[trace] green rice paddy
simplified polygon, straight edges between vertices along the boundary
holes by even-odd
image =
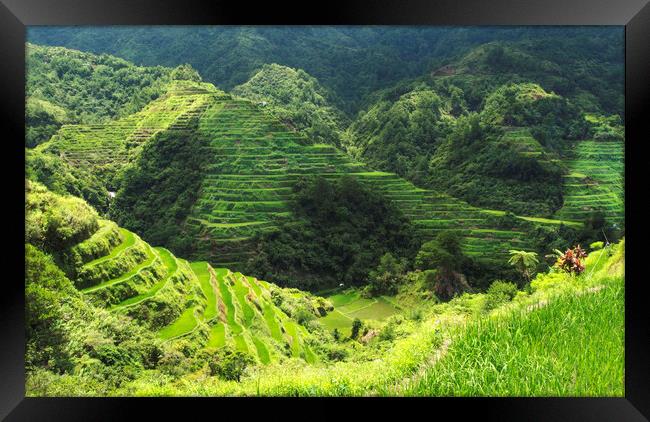
[[[299,132],[293,131],[256,104],[245,99],[234,99],[209,84],[177,80],[167,93],[138,113],[108,124],[98,125],[68,125],[41,148],[65,157],[73,165],[88,166],[99,171],[114,171],[136,158],[142,144],[163,130],[196,130],[205,143],[205,149],[212,159],[205,169],[199,196],[184,223],[196,233],[196,251],[192,258],[209,262],[214,267],[223,267],[238,271],[254,251],[252,240],[256,235],[277,230],[278,224],[291,217],[291,188],[300,177],[311,174],[334,179],[348,174],[385,195],[402,209],[426,240],[431,239],[441,230],[455,230],[463,239],[463,250],[475,258],[506,258],[509,249],[530,249],[528,236],[518,231],[505,236],[496,231],[489,219],[489,213],[443,193],[419,188],[393,173],[374,171],[331,145],[313,143]],[[572,211],[558,213],[558,220],[530,217],[521,217],[533,223],[577,225],[584,213],[576,208],[584,205],[581,193],[570,194],[565,209]],[[504,136],[516,144],[522,154],[543,154],[543,149],[525,128],[509,128]],[[610,196],[592,196],[588,200],[595,204],[605,204],[614,211]],[[579,154],[593,156],[593,149],[586,144],[579,147]],[[595,166],[576,165],[575,171],[601,171]],[[190,121],[198,121],[198,127],[189,127]],[[556,158],[548,155],[547,162],[554,162]]]
[[[357,318],[364,320],[374,320],[381,321],[392,315],[399,313],[400,311],[396,306],[385,297],[381,296],[376,298],[369,299],[361,297],[359,291],[348,291],[326,297],[336,308],[323,317],[318,320],[329,330],[337,329],[342,335],[349,336],[353,320]]]
[[[564,177],[564,206],[557,212],[557,217],[577,220],[581,220],[587,217],[595,211],[602,211],[606,218],[613,223],[622,224],[624,219],[624,144],[620,141],[586,140],[577,142],[574,148],[574,157],[566,163],[570,172]]]

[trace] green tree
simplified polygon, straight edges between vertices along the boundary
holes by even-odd
[[[336,327],[333,331],[333,336],[336,341],[339,341],[340,339],[340,333],[338,329]]]
[[[469,289],[466,279],[461,271],[467,264],[471,262],[462,252],[458,235],[454,232],[450,231],[444,231],[439,233],[436,239],[423,244],[415,259],[415,264],[418,269],[425,270],[435,270],[437,271],[425,273],[426,283],[431,286],[436,295],[442,299],[448,299],[461,292]]]
[[[509,250],[510,258],[508,263],[517,269],[528,282],[529,282],[536,267],[539,262],[537,257],[537,253],[518,250]]]
[[[463,256],[460,244],[460,239],[456,233],[451,231],[441,231],[435,239],[423,244],[415,259],[415,264],[417,268],[422,270],[433,269],[438,269],[443,272],[448,273],[459,268],[463,260]]]
[[[351,329],[351,336],[349,336],[353,339],[356,339],[359,335],[360,332],[363,325],[362,321],[358,318],[354,318]]]
[[[254,362],[252,358],[249,354],[238,351],[234,351],[229,348],[224,348],[213,354],[212,358],[209,362],[209,366],[211,375],[216,375],[226,380],[236,381],[239,382],[244,371],[248,366]]]
[[[398,285],[401,281],[404,274],[405,264],[396,259],[389,251],[380,258],[380,262],[376,269],[371,271],[369,275],[370,282],[369,285],[369,290],[372,295],[389,294],[394,294],[397,290]]]

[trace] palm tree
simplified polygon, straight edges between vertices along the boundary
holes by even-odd
[[[516,250],[509,250],[510,256],[508,263],[516,268],[524,277],[528,281],[530,281],[531,276],[536,267],[539,262],[537,258],[537,253],[533,252],[522,251]]]

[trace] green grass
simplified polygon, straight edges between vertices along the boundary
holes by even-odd
[[[367,319],[382,320],[399,312],[392,303],[382,297],[379,297],[372,303],[366,306],[347,313],[350,316],[362,319],[362,320]]]
[[[408,394],[441,396],[624,396],[624,290],[620,277],[601,291],[579,295],[572,292],[552,300],[547,306],[527,313],[515,313],[503,318],[487,319],[471,324],[454,339],[447,355],[426,373],[422,380],[408,390]]]
[[[350,336],[352,323],[355,318],[363,320],[375,320],[380,321],[400,312],[396,305],[385,297],[371,298],[362,298],[357,290],[347,290],[347,291],[334,294],[326,297],[336,308],[323,317],[318,319],[328,330],[332,331],[336,329],[344,336]]]
[[[240,351],[245,353],[249,353],[249,349],[244,335],[242,332],[241,334],[233,335],[233,339],[235,344],[236,349]]]
[[[157,247],[155,249],[167,269],[167,275],[159,280],[150,290],[145,293],[134,296],[112,307],[111,310],[116,310],[135,305],[140,303],[156,295],[157,292],[163,288],[171,277],[173,277],[178,269],[178,264],[174,256],[167,250],[163,248]]]
[[[122,239],[122,241],[119,245],[112,249],[110,253],[101,257],[84,264],[85,267],[91,267],[114,258],[121,254],[125,250],[129,248],[135,244],[135,237],[133,233],[123,228],[119,228],[120,235]]]
[[[207,299],[207,305],[204,312],[203,317],[204,320],[209,321],[217,316],[217,297],[214,288],[212,284],[207,262],[192,262],[190,266],[192,270],[196,275],[200,283],[202,291]]]
[[[158,332],[158,336],[163,340],[167,340],[187,334],[193,330],[197,325],[197,321],[195,315],[195,307],[191,307],[185,309],[178,319],[171,324],[165,327]]]
[[[280,327],[276,318],[275,308],[269,303],[265,303],[263,307],[263,313],[264,319],[270,332],[272,337],[279,342],[282,343],[285,341]]]
[[[226,308],[226,317],[229,325],[234,326],[238,326],[237,322],[236,324],[235,308],[234,304],[232,300],[232,295],[225,276],[217,276],[218,287],[220,294]]]
[[[210,328],[210,333],[206,347],[215,348],[220,348],[226,346],[226,340],[225,325],[222,323],[216,323]]]
[[[297,357],[301,357],[302,347],[301,347],[297,324],[291,320],[288,319],[283,322],[284,329],[285,327],[286,332],[291,338],[290,344],[292,356]]]
[[[339,311],[340,310],[335,309],[324,317],[319,318],[319,321],[327,328],[332,331],[336,328],[343,336],[349,336],[351,332],[352,319]]]
[[[261,363],[266,364],[270,363],[271,361],[270,355],[267,348],[263,342],[255,336],[251,336],[254,344],[257,351],[257,354],[261,362]]]
[[[142,262],[133,268],[128,272],[115,279],[110,280],[81,290],[82,293],[89,293],[120,283],[127,281],[131,279],[137,274],[141,271],[151,266],[158,257],[157,253],[147,243],[147,259]]]
[[[236,297],[238,301],[243,314],[243,324],[247,327],[251,327],[255,313],[254,311],[246,299],[246,295],[249,294],[249,288],[243,284],[242,279],[243,276],[240,274],[238,272],[234,278],[235,282],[233,288]]]
[[[358,300],[359,296],[358,292],[354,290],[346,292],[335,294],[326,298],[336,307],[340,307],[348,304],[354,301]]]

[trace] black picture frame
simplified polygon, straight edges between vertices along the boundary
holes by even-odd
[[[3,279],[0,301],[0,418],[11,420],[115,420],[137,415],[132,407],[142,407],[150,420],[159,415],[171,416],[176,413],[198,418],[201,410],[225,420],[231,419],[224,412],[235,408],[285,419],[320,416],[338,417],[336,408],[343,403],[350,404],[345,411],[356,408],[367,417],[376,412],[401,409],[404,418],[423,411],[426,418],[442,417],[442,412],[451,410],[455,418],[471,415],[481,419],[520,420],[646,420],[650,417],[649,312],[644,293],[644,278],[635,276],[640,265],[644,239],[639,221],[646,214],[640,206],[645,202],[639,193],[648,190],[641,178],[642,143],[649,132],[649,116],[644,106],[650,102],[650,6],[646,0],[591,1],[583,0],[512,0],[366,1],[324,2],[318,5],[237,2],[188,0],[180,1],[0,0],[0,68],[3,146],[5,153],[2,162],[5,221],[3,246],[24,244],[24,225],[16,223],[24,216],[24,185],[19,173],[24,171],[25,27],[32,25],[270,24],[433,25],[624,25],[626,41],[625,130],[625,203],[627,227],[626,242],[627,265],[625,311],[625,398],[492,398],[356,399],[325,403],[323,399],[304,399],[298,404],[281,399],[203,399],[25,398],[24,349],[24,248],[8,246],[2,256]],[[264,401],[252,406],[242,400]]]

